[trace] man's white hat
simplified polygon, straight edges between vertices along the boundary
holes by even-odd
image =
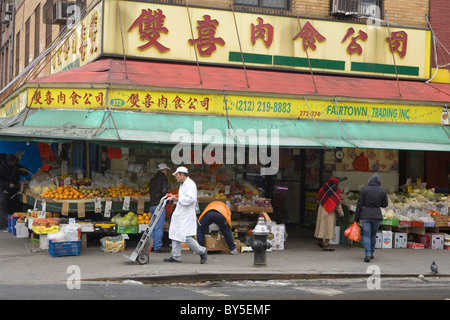
[[[185,167],[181,166],[180,168],[179,166],[173,174],[174,177],[177,173],[188,173],[188,169]]]
[[[161,163],[157,165],[157,169],[159,170],[163,170],[165,169],[170,170],[170,169],[165,163]]]

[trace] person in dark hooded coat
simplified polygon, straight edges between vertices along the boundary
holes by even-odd
[[[6,230],[8,226],[8,222],[7,219],[8,215],[12,214],[15,209],[14,207],[15,199],[11,199],[19,190],[19,186],[20,176],[26,177],[29,174],[26,168],[19,164],[18,158],[13,154],[7,154],[9,155],[2,154],[0,157],[0,230]]]
[[[381,188],[381,181],[378,174],[374,174],[368,181],[368,186],[362,189],[358,199],[357,204],[354,221],[359,222],[361,221],[363,232],[363,241],[365,252],[365,262],[370,262],[370,260],[374,259],[373,255],[376,241],[376,234],[383,218],[382,216],[381,207],[388,207],[388,200],[386,191]]]

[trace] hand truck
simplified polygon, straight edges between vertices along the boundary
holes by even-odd
[[[151,234],[154,229],[159,218],[164,210],[167,202],[171,200],[172,194],[168,194],[162,198],[160,202],[150,220],[148,225],[141,238],[136,248],[132,253],[131,256],[124,255],[126,258],[132,261],[136,261],[142,265],[147,264],[149,260],[149,254],[153,246],[153,239],[151,236]]]

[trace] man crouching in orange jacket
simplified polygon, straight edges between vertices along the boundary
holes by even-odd
[[[197,229],[197,241],[201,246],[205,246],[205,233],[209,230],[209,226],[213,223],[217,224],[219,227],[219,229],[224,237],[228,247],[233,255],[237,253],[236,245],[233,238],[231,228],[231,214],[230,210],[226,205],[226,204],[220,201],[214,201],[209,204],[202,213],[199,218],[199,225]]]

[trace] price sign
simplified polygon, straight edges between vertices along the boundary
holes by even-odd
[[[123,206],[122,210],[124,211],[128,211],[130,207],[130,205],[131,197],[129,196],[125,196],[124,199]]]
[[[45,215],[46,211],[46,201],[44,198],[41,203],[42,211],[42,213],[43,211]]]
[[[94,212],[97,213],[101,213],[102,211],[102,207],[101,198],[95,198],[94,203]]]
[[[112,201],[106,201],[105,206],[105,208],[104,217],[108,218],[111,217],[111,211],[112,205]]]

